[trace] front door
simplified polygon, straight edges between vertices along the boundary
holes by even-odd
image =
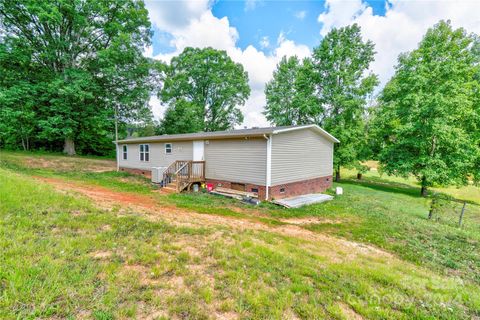
[[[204,141],[202,140],[200,141],[193,141],[193,161],[203,161],[204,159]]]

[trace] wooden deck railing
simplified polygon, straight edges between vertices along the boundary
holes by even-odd
[[[193,183],[205,181],[205,161],[178,160],[173,163],[165,170],[163,175],[162,186],[165,186],[171,183],[175,183],[177,193],[180,192],[186,188],[190,187]]]

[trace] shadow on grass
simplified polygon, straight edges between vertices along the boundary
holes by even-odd
[[[419,198],[421,196],[420,192],[420,188],[414,187],[410,185],[403,183],[388,181],[372,178],[368,178],[368,180],[341,179],[343,180],[339,181],[344,184],[358,185],[373,189],[379,191],[394,193],[399,193]]]
[[[418,198],[422,197],[421,196],[420,191],[420,187],[416,187],[405,183],[395,182],[383,180],[380,178],[371,177],[362,180],[352,179],[342,179],[340,182],[344,184],[348,184],[352,185],[361,186],[380,191],[392,193],[398,193]],[[470,204],[479,206],[479,203],[469,200],[465,200],[457,199],[451,195],[437,190],[433,191],[429,190],[428,193],[428,197],[432,197],[434,194],[438,197],[444,200],[452,201],[461,203],[465,202]]]

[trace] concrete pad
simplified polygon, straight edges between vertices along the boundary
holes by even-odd
[[[298,208],[302,206],[307,205],[328,201],[333,199],[333,196],[318,193],[316,194],[311,194],[303,195],[287,198],[275,200],[272,202],[281,205],[288,208]]]

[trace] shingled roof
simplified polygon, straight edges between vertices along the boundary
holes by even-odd
[[[313,124],[309,125],[291,126],[267,127],[259,128],[239,129],[222,131],[208,132],[202,132],[181,134],[163,135],[143,137],[134,138],[130,138],[118,141],[118,143],[126,144],[130,143],[151,142],[181,141],[190,140],[219,139],[228,138],[251,137],[256,137],[266,135],[276,134],[284,132],[306,129],[312,129],[329,140],[337,143],[340,141],[334,137],[319,126]]]

